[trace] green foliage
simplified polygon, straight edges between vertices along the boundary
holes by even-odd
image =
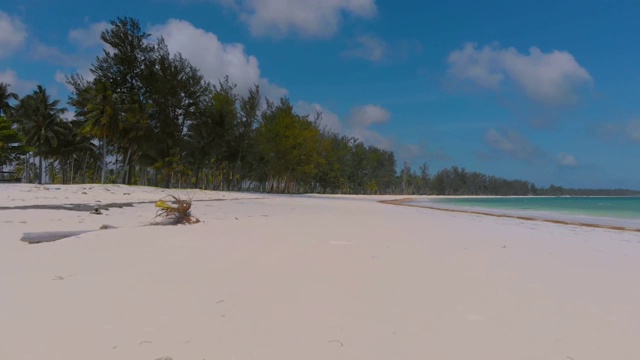
[[[9,91],[10,85],[6,84],[7,83],[0,82],[0,116],[8,117],[12,115],[13,107],[10,102],[12,100],[18,100],[18,96],[14,93]]]
[[[520,180],[509,180],[476,172],[467,172],[466,169],[454,166],[448,169],[443,169],[436,173],[431,181],[430,188],[432,194],[439,195],[485,195],[508,196],[519,196],[536,195],[531,193],[531,183]]]
[[[25,145],[23,136],[14,128],[12,123],[6,118],[0,115],[0,167],[10,164],[16,161],[27,153],[27,149]]]
[[[320,156],[320,149],[321,141],[319,129],[305,117],[295,114],[292,106],[287,98],[282,98],[278,105],[268,102],[256,131],[257,150],[264,168],[263,172],[269,181],[272,189],[279,192],[291,192],[294,185],[310,186],[318,168],[324,160]]]
[[[68,136],[68,128],[62,120],[61,115],[67,110],[59,107],[59,100],[51,100],[44,87],[39,84],[33,93],[22,98],[16,107],[14,118],[18,124],[18,128],[24,135],[26,145],[34,149],[34,154],[39,157],[40,167],[40,182],[43,181],[44,173],[43,160],[52,157],[57,150],[60,141],[66,136]]]

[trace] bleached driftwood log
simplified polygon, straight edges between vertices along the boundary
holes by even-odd
[[[34,232],[25,232],[20,240],[27,243],[32,244],[47,242],[50,242],[62,239],[100,230],[115,229],[116,227],[109,225],[102,225],[99,229],[95,230],[65,231],[56,231]]]

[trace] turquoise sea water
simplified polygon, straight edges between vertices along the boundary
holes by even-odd
[[[418,205],[458,209],[463,209],[510,215],[524,215],[539,218],[572,221],[608,225],[616,225],[640,227],[640,197],[501,197],[479,198],[471,197],[467,198],[445,198],[439,199],[417,200],[411,203]]]

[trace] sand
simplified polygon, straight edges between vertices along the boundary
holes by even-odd
[[[201,359],[527,359],[536,360],[635,359],[640,353],[640,237],[638,233],[416,208],[378,203],[394,197],[295,196],[190,191],[164,191],[156,188],[109,185],[41,186],[3,183],[0,187],[0,359]],[[145,226],[156,212],[151,202],[169,193],[194,197],[193,213],[204,222],[188,226]],[[120,227],[113,230],[103,230],[45,244],[29,245],[18,241],[24,231],[97,229],[102,223]],[[132,206],[105,210],[103,216],[81,211],[5,207],[66,204],[93,204],[139,202]]]

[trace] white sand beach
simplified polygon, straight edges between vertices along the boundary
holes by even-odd
[[[0,360],[137,359],[209,360],[360,359],[366,360],[461,359],[578,360],[633,359],[640,358],[640,237],[638,233],[442,211],[378,203],[395,197],[292,196],[161,189],[115,185],[52,185],[0,184]],[[192,213],[203,222],[194,225],[140,226],[151,222],[156,211],[152,202],[168,194],[194,198]],[[19,241],[24,232],[98,229],[103,223],[119,227],[47,243],[30,245]],[[111,207],[98,216],[85,211],[24,208],[37,205],[126,203],[139,203],[128,207]]]

